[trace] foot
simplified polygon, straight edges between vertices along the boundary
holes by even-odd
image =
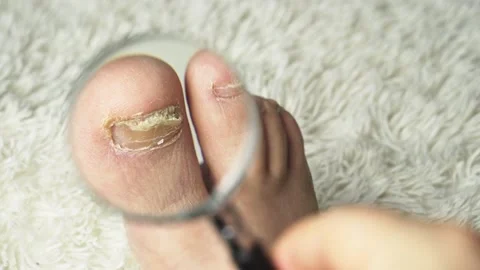
[[[72,113],[70,136],[76,163],[88,184],[100,195],[117,206],[133,211],[158,214],[188,207],[204,200],[208,195],[197,160],[186,115],[180,81],[172,68],[162,61],[147,56],[131,56],[112,61],[97,72],[80,94]],[[317,205],[309,171],[304,153],[301,133],[293,117],[273,101],[257,97],[257,102],[262,113],[264,133],[261,145],[236,201],[241,215],[251,231],[269,248],[277,236],[287,227],[299,219],[316,211]],[[196,54],[189,65],[186,77],[188,102],[206,163],[209,168],[212,181],[218,181],[228,168],[229,149],[233,149],[243,138],[239,136],[243,127],[242,108],[237,97],[245,94],[228,68],[219,57],[204,51]],[[227,250],[211,224],[205,219],[199,219],[192,222],[170,225],[143,224],[126,218],[125,223],[130,245],[143,269],[234,269]]]

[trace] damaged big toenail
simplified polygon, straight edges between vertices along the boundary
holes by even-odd
[[[137,114],[129,118],[113,119],[106,121],[105,126],[110,137],[112,145],[118,150],[131,151],[138,151],[151,150],[167,146],[173,143],[179,138],[181,131],[181,127],[183,119],[180,106],[170,106],[163,109],[152,112],[148,114]]]

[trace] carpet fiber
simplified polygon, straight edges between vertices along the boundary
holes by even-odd
[[[349,203],[377,204],[436,219],[454,218],[480,226],[480,7],[477,1],[432,0],[416,1],[377,0],[347,1],[326,0],[264,1],[199,1],[177,0],[173,1],[21,0],[0,1],[0,221],[0,269],[136,269],[137,264],[129,253],[120,216],[94,201],[77,176],[65,145],[63,112],[67,109],[65,98],[82,66],[99,48],[126,35],[156,29],[190,38],[221,50],[233,59],[248,82],[251,92],[276,99],[296,117],[305,136],[307,153],[314,178],[319,204],[322,208]]]

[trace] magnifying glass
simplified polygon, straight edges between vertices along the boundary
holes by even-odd
[[[161,224],[166,223],[183,222],[201,217],[209,217],[219,233],[229,247],[233,260],[240,269],[274,269],[270,260],[259,243],[242,222],[242,218],[238,214],[235,199],[241,185],[252,164],[254,155],[257,150],[262,131],[259,113],[254,99],[246,90],[243,94],[235,97],[237,125],[237,133],[234,137],[242,139],[234,143],[230,143],[228,149],[228,158],[222,162],[227,165],[222,176],[215,179],[204,179],[204,184],[208,187],[209,195],[202,201],[195,205],[188,204],[182,207],[165,207],[160,213],[155,211],[136,208],[121,198],[104,196],[99,186],[91,185],[92,190],[125,216],[132,220]],[[172,36],[159,34],[144,34],[126,38],[110,45],[100,51],[88,64],[81,75],[75,83],[69,100],[75,105],[78,95],[101,68],[116,60],[135,55],[146,55],[157,58],[171,66],[180,78],[185,77],[187,66],[192,56],[202,49],[207,49],[192,43]],[[187,110],[184,115],[176,106],[155,115],[157,121],[162,121],[164,131],[156,130],[164,135],[153,140],[140,134],[139,140],[131,145],[120,145],[120,147],[131,147],[138,149],[145,147],[169,147],[169,141],[181,135],[175,125],[183,121],[188,121],[195,135],[195,125],[191,119],[197,117]],[[127,119],[116,124],[130,128],[130,132],[140,131],[144,127],[149,125],[153,118],[140,117],[136,119]],[[202,154],[204,147],[199,140],[195,140],[195,146],[200,166],[206,167]],[[175,184],[180,180],[170,178],[163,181],[164,189],[174,191]],[[173,166],[170,170],[183,170],[178,166]],[[181,171],[171,174],[177,177],[182,175]],[[182,90],[185,91],[185,83],[181,80],[183,84]],[[189,105],[184,99],[185,109]]]

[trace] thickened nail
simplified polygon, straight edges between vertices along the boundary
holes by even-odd
[[[151,150],[167,146],[173,143],[179,138],[181,131],[181,127],[183,119],[181,110],[179,106],[170,106],[163,109],[147,114],[138,114],[126,119],[113,119],[109,120],[105,123],[105,127],[110,136],[112,145],[118,150],[129,152]]]

